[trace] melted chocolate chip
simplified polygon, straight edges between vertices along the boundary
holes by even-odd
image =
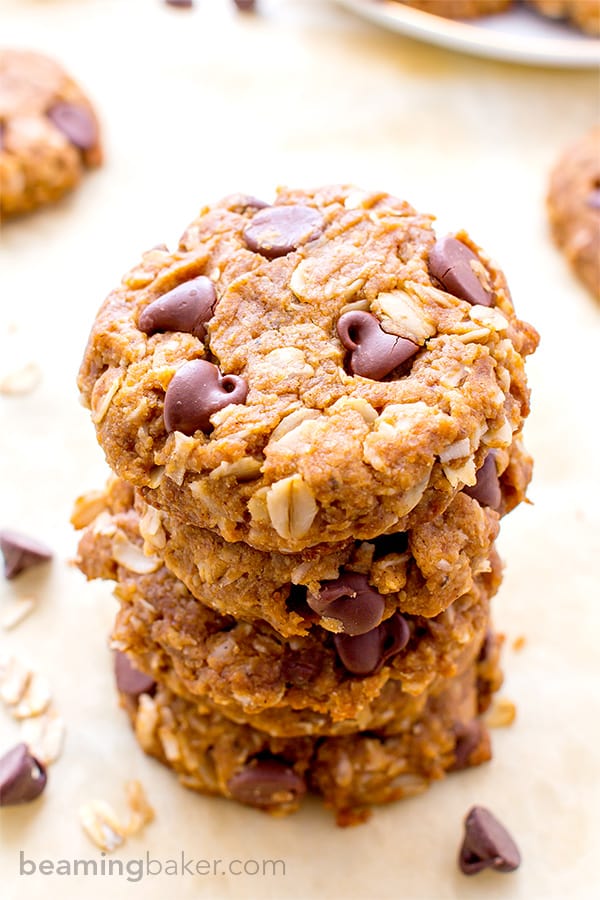
[[[436,278],[447,292],[474,305],[492,306],[494,295],[485,289],[474,270],[472,263],[476,262],[481,264],[475,253],[463,243],[450,235],[438,240],[429,254],[429,273]]]
[[[477,472],[476,477],[476,482],[474,486],[464,488],[464,493],[476,500],[483,506],[491,507],[492,509],[497,510],[501,504],[502,498],[500,483],[497,473],[495,461],[495,452],[489,451],[482,465]]]
[[[384,599],[369,583],[365,575],[347,572],[336,580],[322,583],[319,595],[307,594],[308,605],[321,616],[338,620],[342,626],[344,634],[351,635],[363,635],[377,626],[381,621],[385,607]]]
[[[320,213],[314,208],[301,205],[281,205],[266,207],[258,212],[244,230],[243,237],[249,249],[271,259],[283,256],[294,250],[299,246],[319,237],[323,230],[323,219]]]
[[[22,572],[28,569],[50,560],[53,555],[52,551],[43,543],[25,534],[10,530],[1,530],[0,535],[0,551],[4,558],[4,574],[7,579],[12,579]]]
[[[0,807],[24,804],[35,800],[43,791],[46,785],[47,777],[45,767],[30,753],[26,743],[20,743],[10,750],[0,758]]]
[[[140,316],[139,323],[140,330],[149,335],[158,332],[173,331],[189,333],[203,340],[206,333],[205,324],[212,317],[216,300],[216,293],[213,282],[205,276],[199,276],[180,285],[156,299],[145,308]]]
[[[96,144],[98,136],[96,122],[88,109],[80,105],[63,102],[59,102],[53,105],[47,112],[47,116],[57,129],[77,148],[83,150],[89,150]]]
[[[211,429],[210,416],[219,410],[231,404],[243,404],[247,398],[248,389],[246,381],[238,375],[222,375],[217,366],[205,360],[193,360],[187,362],[176,372],[167,389],[164,405],[164,422],[168,432],[178,431],[191,436],[197,429],[208,433]]]
[[[143,694],[148,694],[152,696],[156,690],[156,683],[153,678],[135,668],[126,654],[116,651],[114,659],[114,669],[117,688],[120,692],[136,699]]]
[[[476,806],[471,809],[465,820],[465,837],[459,855],[459,866],[462,872],[467,875],[476,874],[486,868],[492,868],[501,872],[509,872],[517,869],[521,861],[520,853],[513,839],[501,823],[484,807]]]
[[[351,373],[375,380],[380,380],[419,351],[419,346],[411,341],[388,333],[383,330],[378,319],[370,313],[355,310],[343,314],[337,324],[337,331],[343,346],[350,350],[349,367]]]
[[[304,781],[291,767],[276,759],[257,759],[252,761],[228,780],[227,787],[232,797],[239,802],[258,807],[268,807],[275,804],[289,803],[306,793],[306,785]]]
[[[410,631],[406,621],[400,613],[395,613],[391,618],[384,621],[378,626],[365,634],[354,636],[339,634],[334,635],[334,644],[340,660],[346,669],[353,674],[360,675],[374,674],[390,659],[402,650],[408,642],[410,635]]]

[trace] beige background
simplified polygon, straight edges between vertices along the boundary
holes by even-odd
[[[598,474],[598,359],[600,352],[600,308],[577,284],[547,236],[543,199],[548,168],[563,145],[591,125],[598,115],[598,73],[535,69],[464,57],[377,30],[322,0],[264,0],[262,17],[237,17],[227,0],[198,0],[194,13],[169,10],[157,0],[0,0],[1,43],[42,49],[63,60],[96,100],[105,128],[107,165],[61,206],[4,227],[1,244],[0,368],[37,361],[44,378],[27,397],[0,397],[0,522],[47,538],[58,552],[52,568],[0,586],[0,613],[14,596],[35,593],[40,599],[38,610],[14,632],[0,634],[0,649],[21,654],[51,678],[56,705],[68,722],[67,744],[42,800],[30,807],[0,810],[0,863],[3,898],[65,897],[359,898],[544,900],[593,897],[599,839],[599,635],[600,481]],[[529,368],[535,401],[526,436],[537,461],[531,501],[506,520],[501,539],[507,578],[496,603],[496,620],[508,636],[504,694],[519,705],[515,726],[494,732],[495,760],[484,768],[450,778],[423,796],[377,811],[368,825],[340,831],[315,801],[288,820],[275,820],[238,806],[189,794],[160,766],[142,756],[115,704],[106,639],[114,609],[108,585],[88,584],[67,564],[77,541],[67,521],[73,497],[102,483],[106,471],[86,413],[78,405],[75,374],[94,312],[104,296],[144,249],[160,241],[173,244],[200,204],[239,189],[269,198],[276,183],[299,185],[345,180],[403,195],[422,210],[437,213],[442,231],[464,227],[504,264],[519,312],[542,332],[542,346]],[[35,859],[89,857],[97,853],[78,827],[77,806],[95,797],[123,806],[123,782],[140,777],[157,811],[156,822],[123,849],[122,859],[137,858],[147,849],[156,857],[286,859],[286,877],[215,876],[147,879],[135,885],[118,878],[18,877],[18,850]],[[463,815],[474,802],[488,805],[510,826],[525,860],[517,874],[463,878],[454,864]],[[9,746],[16,732],[0,709],[0,750]],[[518,654],[509,645],[522,634],[527,644]]]

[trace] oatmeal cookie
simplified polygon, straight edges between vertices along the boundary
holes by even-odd
[[[398,611],[428,617],[437,615],[472,587],[474,576],[489,568],[490,547],[498,532],[498,512],[505,513],[523,499],[531,474],[531,459],[518,439],[511,448],[508,464],[499,478],[496,471],[501,453],[490,452],[487,463],[479,470],[476,488],[458,493],[443,514],[433,521],[419,525],[407,532],[375,538],[371,541],[350,541],[310,549],[294,554],[260,552],[243,543],[229,543],[208,530],[188,526],[146,504],[127,483],[113,477],[104,491],[81,497],[78,506],[88,506],[97,520],[81,545],[81,557],[97,554],[95,531],[121,531],[112,552],[118,555],[120,546],[128,541],[137,546],[142,535],[146,555],[161,560],[200,602],[218,612],[251,621],[257,618],[265,620],[284,637],[306,634],[315,624],[335,632],[366,630]],[[92,518],[79,522],[77,509],[72,520],[79,528],[89,524]],[[86,570],[91,573],[94,561],[85,558]],[[137,515],[117,515],[129,512],[135,504]]]
[[[555,19],[563,19],[587,33],[594,35],[600,35],[600,0],[528,0],[529,5],[545,16]]]
[[[307,635],[287,640],[260,618],[251,623],[220,615],[197,601],[157,558],[146,557],[141,552],[135,511],[131,510],[98,521],[85,535],[80,545],[79,566],[88,577],[101,577],[116,580],[115,596],[120,603],[112,643],[131,657],[138,668],[190,700],[210,699],[228,717],[278,734],[343,733],[362,727],[382,727],[394,718],[408,716],[426,692],[436,690],[443,680],[470,665],[481,649],[489,625],[489,598],[500,582],[498,559],[492,549],[486,572],[475,577],[472,589],[454,602],[446,612],[432,618],[394,614],[362,633],[332,633],[315,626]],[[305,615],[311,610],[305,602]]]
[[[140,489],[148,501],[190,524],[217,531],[228,541],[244,541],[259,549],[297,552],[311,546],[401,531],[441,514],[461,487],[472,486],[490,448],[506,452],[529,410],[523,358],[535,349],[538,334],[517,317],[502,273],[464,232],[437,239],[429,216],[419,215],[406,203],[384,194],[337,186],[311,191],[281,189],[273,205],[239,195],[202,210],[173,252],[161,248],[150,251],[105,302],[97,316],[79,374],[82,397],[91,410],[98,437],[113,470]]]
[[[460,19],[468,19],[475,18],[505,11],[512,6],[513,0],[397,0],[403,5],[413,7],[445,18]]]
[[[597,127],[565,151],[551,172],[547,202],[548,212],[553,235],[557,244],[562,250],[577,276],[594,296],[600,300],[600,127]]]
[[[461,675],[449,680],[441,694],[427,701],[418,719],[395,735],[372,731],[340,737],[316,738],[311,737],[275,738],[250,726],[236,724],[221,715],[218,708],[200,708],[160,686],[142,696],[121,692],[121,698],[142,749],[174,770],[183,786],[205,794],[220,795],[278,816],[295,811],[307,791],[321,795],[326,805],[334,811],[339,825],[357,824],[367,818],[370,806],[416,795],[449,772],[484,763],[491,757],[488,733],[479,718],[478,690],[481,682],[475,665]]]
[[[0,216],[6,217],[24,213],[57,200],[78,184],[85,169],[98,166],[102,159],[98,122],[92,104],[57,62],[36,52],[0,49]]]

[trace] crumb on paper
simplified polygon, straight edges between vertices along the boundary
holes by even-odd
[[[516,637],[513,641],[512,645],[512,649],[517,652],[523,649],[527,641],[526,637],[523,635],[521,635]]]
[[[489,711],[485,714],[484,719],[485,724],[491,728],[495,728],[508,727],[514,723],[516,716],[516,706],[512,701],[504,697],[495,698]]]

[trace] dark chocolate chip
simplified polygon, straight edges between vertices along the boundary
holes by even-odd
[[[96,144],[98,137],[96,122],[88,109],[80,105],[63,102],[57,102],[47,112],[47,116],[58,130],[76,147],[82,150],[89,150]]]
[[[20,743],[13,748],[0,758],[0,807],[23,804],[35,800],[43,791],[46,785],[47,777],[45,768],[30,752],[25,743]]]
[[[469,812],[465,821],[465,837],[459,855],[459,866],[462,872],[467,875],[476,874],[486,868],[492,868],[501,872],[509,872],[517,869],[521,861],[520,853],[513,839],[501,823],[485,807],[475,806]]]
[[[234,0],[234,3],[238,10],[245,12],[253,12],[256,8],[256,0]]]
[[[346,669],[353,674],[360,675],[374,674],[390,659],[402,650],[408,642],[410,635],[408,624],[402,615],[396,612],[393,616],[365,634],[354,636],[339,634],[334,635],[334,644],[340,660]]]
[[[492,306],[493,297],[492,293],[485,289],[472,266],[473,261],[480,262],[474,252],[463,243],[449,235],[438,240],[429,254],[429,271],[442,285],[447,292],[474,305]]]
[[[588,194],[586,201],[587,206],[591,208],[596,210],[600,210],[600,186],[597,187]]]
[[[53,555],[52,550],[41,542],[25,534],[10,530],[1,530],[0,535],[0,550],[4,558],[4,574],[7,579],[12,579],[22,572],[28,569],[50,560]]]
[[[491,507],[492,509],[497,510],[501,504],[502,498],[500,483],[497,473],[495,459],[495,452],[489,451],[482,465],[477,472],[476,477],[476,482],[474,486],[464,488],[464,493],[476,500],[483,506]]]
[[[156,299],[145,308],[140,316],[139,323],[140,330],[149,335],[157,332],[173,331],[189,333],[203,340],[206,333],[205,324],[212,317],[216,300],[216,292],[213,282],[205,276],[199,276],[180,285]]]
[[[338,579],[322,583],[318,595],[307,593],[307,604],[320,615],[340,621],[344,633],[348,635],[363,635],[377,626],[381,621],[385,607],[384,599],[369,583],[365,575],[345,571]]]
[[[205,360],[193,360],[182,365],[171,380],[166,393],[164,405],[164,422],[168,432],[179,431],[191,436],[197,429],[208,433],[211,429],[210,416],[219,410],[231,404],[244,404],[248,391],[247,383],[242,377],[234,375],[222,375],[217,366]]]
[[[188,8],[186,9],[192,8],[194,4],[192,0],[165,0],[166,5],[178,8]]]
[[[419,351],[419,346],[410,340],[385,332],[377,318],[370,313],[355,310],[343,314],[337,324],[337,331],[343,346],[350,350],[349,367],[351,373],[375,380],[380,380]]]
[[[299,246],[320,236],[324,225],[322,215],[314,208],[301,205],[281,205],[264,208],[258,212],[244,230],[243,235],[249,249],[271,259],[288,254]]]
[[[120,692],[136,699],[143,694],[148,694],[152,696],[156,690],[156,683],[153,678],[135,668],[126,654],[116,651],[114,659],[114,669],[117,688]]]
[[[292,802],[306,792],[306,785],[303,778],[296,773],[291,767],[282,762],[275,759],[255,759],[230,778],[227,784],[227,788],[234,799],[242,803],[257,807],[267,807],[274,805]]]
[[[468,722],[458,724],[455,729],[456,739],[454,751],[455,760],[449,770],[454,771],[463,770],[471,765],[470,759],[472,755],[480,746],[484,737],[484,728],[481,722],[475,719]]]
[[[374,560],[380,559],[385,556],[391,554],[404,554],[408,549],[408,536],[407,532],[397,532],[393,534],[382,535],[368,542],[374,544],[375,548],[374,556]]]

